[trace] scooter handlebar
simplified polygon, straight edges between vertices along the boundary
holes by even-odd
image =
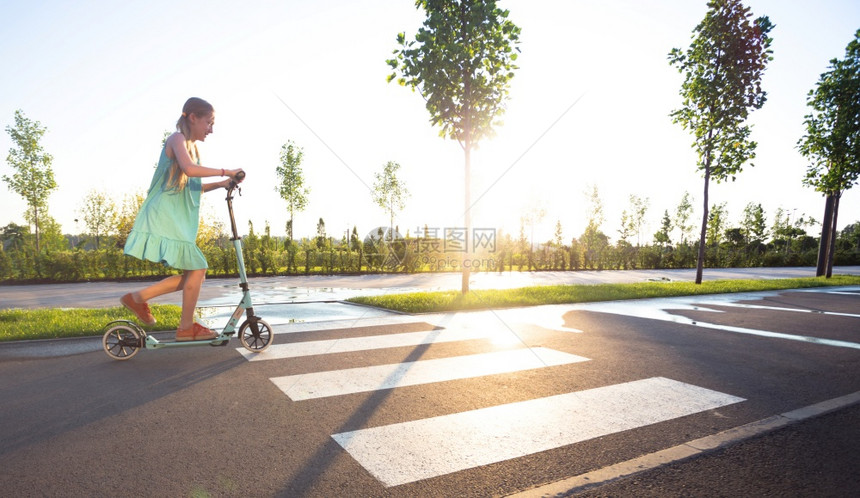
[[[246,173],[242,170],[241,170],[232,178],[231,179],[228,190],[231,190],[237,187],[239,182],[243,181],[246,175]]]

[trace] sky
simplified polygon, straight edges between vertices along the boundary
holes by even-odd
[[[87,231],[79,213],[89,191],[105,192],[119,205],[125,196],[147,190],[165,131],[173,131],[184,101],[193,95],[208,100],[216,109],[214,132],[200,146],[202,164],[215,168],[244,168],[248,175],[234,209],[242,234],[251,220],[258,234],[267,222],[275,235],[284,235],[288,207],[275,190],[280,149],[289,139],[304,149],[303,172],[310,191],[308,207],[295,215],[295,235],[312,236],[321,217],[329,235],[339,239],[355,226],[361,236],[388,224],[388,214],[371,201],[371,186],[387,161],[396,161],[410,196],[395,220],[402,234],[464,226],[463,151],[457,142],[439,137],[419,94],[386,80],[397,33],[414,36],[425,16],[410,0],[261,1],[0,1],[0,125],[13,126],[15,109],[47,128],[41,144],[51,155],[58,188],[50,195],[48,211],[70,235]],[[583,233],[589,202],[586,193],[596,186],[604,209],[603,231],[615,242],[631,194],[649,200],[641,242],[650,242],[666,209],[672,214],[686,191],[693,198],[695,220],[701,221],[703,180],[696,167],[691,135],[670,121],[669,113],[680,106],[681,74],[666,61],[671,48],[688,48],[693,30],[706,14],[706,1],[680,0],[499,0],[521,30],[520,56],[502,122],[493,138],[481,142],[472,157],[473,227],[501,229],[517,236],[524,214],[544,213],[525,235],[548,241],[560,222],[565,242]],[[758,156],[731,182],[710,185],[710,203],[725,203],[731,223],[738,224],[747,203],[762,204],[770,226],[779,207],[796,219],[803,215],[822,219],[825,198],[801,183],[808,163],[796,150],[807,111],[806,97],[832,58],[842,58],[860,23],[860,2],[849,0],[745,0],[754,16],[767,15],[773,23],[773,58],[762,79],[768,102],[749,117]],[[0,226],[24,222],[25,202],[4,184],[0,186]],[[841,199],[839,228],[860,220],[860,188],[854,187]],[[223,195],[206,193],[203,215],[226,223]],[[13,146],[8,133],[1,133],[0,150],[5,154]],[[13,169],[3,160],[0,175],[12,175]]]

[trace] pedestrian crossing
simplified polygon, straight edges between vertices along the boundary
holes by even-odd
[[[666,378],[654,377],[630,382],[439,416],[331,434],[332,439],[368,472],[386,487],[401,485],[524,456],[741,402],[741,398]],[[470,341],[483,341],[489,352],[313,372],[271,377],[271,382],[293,402],[297,402],[424,385],[434,385],[453,388],[461,380],[519,372],[549,369],[589,362],[589,358],[546,347],[528,347],[516,333],[517,325],[498,326],[499,316],[478,313],[456,317],[437,317],[430,330],[276,344],[258,355],[239,350],[250,362],[286,361],[300,357],[409,347],[416,348]],[[320,324],[318,329],[332,335],[332,327]],[[545,321],[558,331],[558,322]],[[302,327],[303,336],[314,332]]]

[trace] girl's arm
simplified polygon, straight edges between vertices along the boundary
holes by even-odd
[[[227,175],[233,177],[242,169],[235,169],[231,170],[211,168],[196,164],[191,158],[185,146],[185,137],[180,133],[176,132],[169,137],[166,144],[170,153],[168,156],[175,160],[180,168],[187,177],[202,177],[223,176]]]
[[[209,192],[209,191],[221,188],[228,188],[231,180],[230,178],[217,182],[208,183],[202,185],[202,192]]]

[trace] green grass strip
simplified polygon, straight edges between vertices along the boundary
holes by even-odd
[[[106,324],[112,321],[124,319],[136,321],[134,316],[123,307],[87,309],[83,308],[31,309],[8,309],[0,310],[0,341],[26,340],[60,338],[101,335]],[[157,330],[174,330],[178,327],[181,309],[178,305],[151,305],[151,310],[158,323],[151,327],[143,327],[146,331]]]
[[[759,280],[732,280],[706,281],[699,285],[689,282],[651,282],[620,284],[553,285],[497,290],[473,290],[464,296],[458,291],[421,292],[352,298],[347,301],[381,308],[409,313],[425,313],[502,308],[555,304],[564,304],[649,298],[793,289],[828,286],[849,286],[860,285],[860,276],[837,275],[829,279],[813,278]]]

